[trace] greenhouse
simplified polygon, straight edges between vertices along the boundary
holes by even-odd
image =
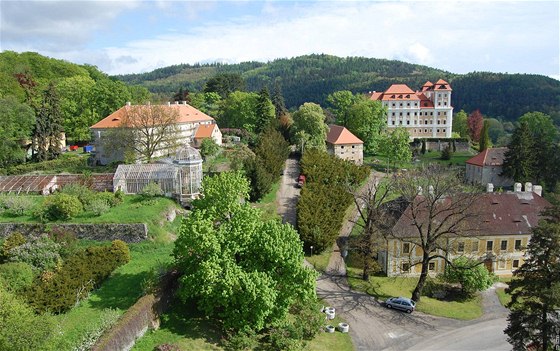
[[[202,158],[197,150],[189,146],[185,146],[178,151],[174,158],[163,159],[153,164],[145,164],[119,165],[113,179],[113,191],[120,190],[128,194],[134,194],[141,193],[144,188],[151,182],[158,184],[166,196],[175,198],[184,204],[195,198],[199,195],[202,178]]]

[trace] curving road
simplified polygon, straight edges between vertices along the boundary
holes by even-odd
[[[493,288],[482,293],[484,316],[474,321],[463,321],[427,315],[419,312],[409,314],[385,308],[383,304],[370,295],[351,290],[345,277],[345,267],[336,243],[327,270],[328,274],[321,275],[317,281],[317,295],[329,303],[350,325],[350,333],[356,350],[361,351],[384,350],[392,351],[411,350],[446,350],[484,350],[501,351],[511,350],[503,332],[506,326],[507,310],[501,306]],[[296,208],[299,190],[296,186],[299,169],[297,160],[291,158],[286,161],[285,171],[277,196],[277,210],[285,222],[296,225]],[[345,223],[341,235],[347,235],[349,223]]]

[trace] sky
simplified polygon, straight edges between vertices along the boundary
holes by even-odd
[[[108,74],[142,73],[173,64],[223,62],[266,61],[315,53],[337,55],[392,59],[425,65],[455,73],[481,71],[540,74],[560,79],[560,1],[457,1],[453,0],[379,1],[259,1],[253,0],[221,1],[150,1],[62,0],[19,1],[0,0],[0,49],[19,52],[30,51],[80,64],[92,64]]]

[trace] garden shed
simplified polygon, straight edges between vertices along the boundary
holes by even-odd
[[[113,191],[121,190],[128,194],[135,194],[139,193],[151,182],[157,183],[161,188],[166,196],[175,198],[184,204],[193,199],[199,195],[202,178],[202,159],[199,152],[195,149],[189,146],[183,146],[176,154],[173,158],[168,158],[157,161],[159,163],[148,164],[119,165],[113,179]]]

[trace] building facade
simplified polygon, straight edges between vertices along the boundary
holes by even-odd
[[[382,105],[387,109],[387,127],[389,131],[397,127],[404,127],[409,133],[411,139],[420,138],[451,138],[453,109],[451,102],[452,89],[449,83],[440,78],[435,84],[428,81],[423,85],[421,91],[414,91],[404,84],[393,84],[384,92],[375,92],[370,93],[370,99],[381,101]]]
[[[501,175],[503,168],[503,164],[505,157],[505,152],[509,149],[505,148],[488,148],[477,155],[466,161],[466,170],[465,174],[466,180],[469,184],[477,184],[485,186],[489,183],[493,184],[494,187],[511,187],[515,182],[511,179]]]
[[[174,142],[169,144],[161,143],[161,147],[156,150],[153,156],[155,158],[172,155],[177,151],[177,149],[186,145],[194,145],[196,132],[202,127],[213,125],[208,137],[212,137],[218,145],[222,145],[222,135],[213,117],[211,117],[184,102],[175,102],[175,104],[168,103],[160,107],[170,110],[178,115],[176,123],[173,127],[174,129]],[[94,149],[92,155],[96,163],[104,165],[117,161],[123,161],[125,158],[125,150],[117,148],[107,149],[106,138],[111,137],[110,131],[122,126],[121,122],[129,116],[134,116],[134,109],[144,109],[149,107],[149,105],[132,105],[128,102],[127,104],[107,117],[90,127],[92,134]],[[199,142],[203,139],[199,137]]]
[[[348,130],[344,127],[336,125],[330,125],[326,140],[327,148],[327,152],[342,159],[351,161],[359,165],[363,165],[363,142]]]
[[[461,256],[482,262],[489,271],[501,276],[509,276],[523,264],[524,253],[531,236],[531,228],[536,227],[540,218],[540,212],[551,204],[537,192],[533,192],[532,184],[526,183],[526,191],[520,191],[521,186],[516,187],[519,191],[503,193],[482,193],[473,205],[479,216],[469,219],[477,223],[468,223],[466,227],[478,229],[456,236],[450,236],[442,239],[438,246],[446,248],[431,253],[442,257],[430,260],[429,267],[430,275],[436,275],[444,272],[446,265],[446,259],[450,261]],[[386,248],[379,256],[379,262],[385,273],[389,276],[403,275],[408,276],[419,276],[421,272],[421,263],[423,251],[419,245],[419,236],[406,209],[393,229],[393,236],[386,241]]]

